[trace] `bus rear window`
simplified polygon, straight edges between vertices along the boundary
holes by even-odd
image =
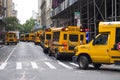
[[[11,33],[9,33],[8,37],[16,37],[15,34]]]
[[[78,40],[78,35],[71,35],[73,34],[69,35],[69,40],[73,42],[77,42]]]
[[[39,33],[37,33],[37,37],[39,37]]]
[[[53,35],[53,40],[55,41],[59,41],[60,33],[61,32],[54,32]]]
[[[47,34],[46,37],[46,39],[50,40],[51,38],[51,34]]]
[[[83,41],[84,39],[84,35],[80,35],[80,40]]]
[[[29,34],[26,34],[25,37],[29,37]]]

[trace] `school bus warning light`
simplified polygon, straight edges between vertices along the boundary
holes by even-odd
[[[117,49],[120,50],[120,42],[118,43],[117,44]]]

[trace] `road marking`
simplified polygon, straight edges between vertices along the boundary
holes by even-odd
[[[2,65],[1,63],[0,70],[2,70],[6,67],[7,63],[3,63]]]
[[[25,77],[26,79],[26,74],[25,76],[26,72],[24,71],[21,78],[19,79],[22,80],[26,80]]]
[[[3,46],[1,49],[5,48],[7,46]]]
[[[17,65],[16,69],[22,69],[22,65],[21,62],[17,62],[16,67]]]
[[[29,43],[27,44],[31,47],[34,47]]]
[[[56,67],[55,67],[51,64],[49,62],[45,62],[46,65],[48,65],[48,67],[52,69],[56,69]]]
[[[69,63],[74,66],[79,67],[79,65],[71,62]]]
[[[38,67],[36,63],[37,62],[31,62],[31,63],[33,69],[38,69]]]
[[[57,62],[64,67],[69,69],[73,69],[73,68],[59,61]]]
[[[7,63],[8,60],[11,56],[17,47],[17,45],[10,53],[6,60],[5,59],[4,63]]]

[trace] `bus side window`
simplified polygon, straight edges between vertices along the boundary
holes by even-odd
[[[80,35],[80,44],[83,44],[84,36],[85,35]]]
[[[120,28],[116,28],[116,45],[119,41],[120,43]]]
[[[53,41],[59,41],[60,36],[60,32],[54,32],[53,35]]]
[[[84,35],[80,35],[80,40],[83,41],[84,37]]]
[[[96,38],[93,43],[93,45],[106,45],[108,40],[108,35],[110,34],[102,34]]]

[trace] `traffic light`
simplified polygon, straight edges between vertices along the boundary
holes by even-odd
[[[90,37],[90,33],[88,32],[86,32],[86,41],[88,44]]]
[[[90,39],[90,29],[89,28],[85,28],[86,36],[86,42],[89,43]]]

